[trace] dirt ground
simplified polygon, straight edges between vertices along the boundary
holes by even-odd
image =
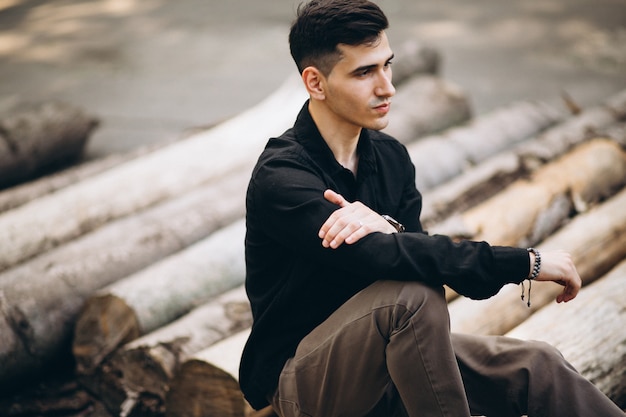
[[[187,129],[214,124],[259,102],[295,70],[288,52],[287,32],[299,0],[207,0],[151,1],[128,0],[0,0],[0,105],[16,99],[58,98],[80,105],[103,121],[85,149],[88,159],[125,151],[144,144],[171,140]],[[471,99],[476,115],[520,99],[541,99],[556,102],[564,91],[582,106],[599,103],[608,96],[626,87],[626,3],[622,0],[527,0],[518,2],[445,0],[434,1],[382,0],[379,3],[390,19],[389,36],[394,44],[412,37],[439,49],[443,59],[442,75],[462,87]]]

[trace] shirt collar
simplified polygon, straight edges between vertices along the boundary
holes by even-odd
[[[307,100],[301,110],[296,120],[294,127],[296,139],[306,150],[315,161],[328,173],[333,174],[344,169],[336,160],[330,148],[321,135],[308,109],[309,100]],[[372,135],[377,133],[364,128],[362,128],[357,147],[357,151],[359,155],[359,160],[358,177],[364,177],[376,171],[376,160],[374,154],[372,143]]]

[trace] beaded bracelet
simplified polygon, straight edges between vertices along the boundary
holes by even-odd
[[[536,249],[531,247],[527,249],[528,252],[532,252],[535,256],[534,264],[533,267],[532,272],[529,278],[527,279],[531,280],[535,280],[539,274],[541,266],[541,255],[539,251]]]
[[[529,282],[528,297],[527,305],[530,309],[531,303],[531,295],[532,281],[536,279],[540,272],[541,266],[541,257],[540,252],[536,249],[531,247],[526,249],[528,252],[532,252],[535,256],[534,264],[530,276],[527,278]],[[524,300],[525,287],[524,286],[524,281],[521,282],[522,288],[521,300]]]

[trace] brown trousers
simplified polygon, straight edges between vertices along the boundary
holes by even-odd
[[[278,389],[272,400],[273,407],[281,417],[429,417],[433,416],[462,417],[473,415],[484,415],[488,417],[528,416],[607,417],[625,415],[616,405],[568,364],[559,352],[548,344],[495,336],[473,336],[450,333],[448,309],[443,292],[415,282],[378,281],[354,296],[301,341],[294,357],[286,363],[281,374]]]

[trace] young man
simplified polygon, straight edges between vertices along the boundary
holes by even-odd
[[[611,401],[572,369],[557,351],[546,344],[503,338],[451,334],[443,284],[471,298],[487,298],[497,293],[503,285],[529,279],[553,281],[564,287],[556,301],[567,302],[576,296],[582,284],[569,255],[558,251],[541,254],[519,248],[491,246],[485,242],[454,242],[445,236],[427,236],[420,224],[421,196],[415,187],[415,171],[405,147],[380,131],[387,125],[394,88],[390,80],[393,54],[385,31],[389,23],[380,8],[367,0],[314,0],[300,7],[290,33],[291,51],[310,97],[303,107],[292,129],[269,141],[254,170],[247,192],[246,285],[255,321],[240,366],[240,386],[251,405],[258,409],[270,404],[281,417],[304,416],[468,416],[472,413],[490,416],[620,416],[624,415]]]

